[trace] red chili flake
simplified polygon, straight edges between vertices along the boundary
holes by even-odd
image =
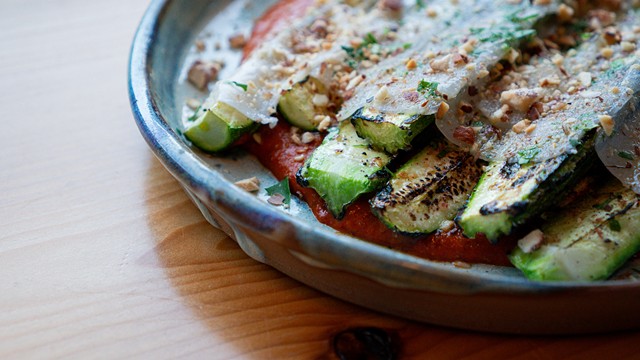
[[[544,105],[540,102],[534,102],[527,112],[527,118],[531,120],[535,120],[539,119],[543,111],[544,107]]]
[[[457,54],[454,54],[452,59],[454,63],[454,64],[459,65],[466,64],[469,62],[469,58],[465,55],[459,53],[455,53]]]
[[[458,140],[459,140],[464,143],[471,145],[475,142],[475,132],[471,127],[465,126],[459,126],[454,130],[453,137]]]
[[[471,113],[473,110],[473,108],[471,104],[464,102],[462,102],[460,106],[460,110],[465,113]]]
[[[410,102],[418,102],[418,101],[420,98],[420,94],[416,91],[412,91],[408,92],[403,92],[402,95],[404,99]]]
[[[379,7],[383,10],[388,10],[390,11],[397,12],[403,9],[403,1],[401,0],[383,0],[379,2]]]

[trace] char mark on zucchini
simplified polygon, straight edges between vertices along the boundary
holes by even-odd
[[[482,171],[481,165],[477,164],[473,156],[449,144],[443,139],[439,138],[431,141],[424,149],[414,156],[396,172],[384,188],[371,201],[373,211],[387,226],[402,233],[415,234],[431,233],[439,229],[443,223],[452,220],[466,202]]]
[[[549,221],[519,241],[519,245],[509,256],[510,260],[528,279],[548,281],[590,281],[607,279],[640,249],[640,196],[625,188],[616,180],[607,176],[604,182],[590,191],[579,200],[547,215]]]
[[[480,126],[477,150],[480,156],[489,160],[489,164],[458,221],[467,236],[483,233],[493,242],[553,205],[568,187],[587,172],[596,159],[595,144],[598,132],[606,132],[606,120],[619,121],[626,105],[633,101],[640,87],[637,75],[639,70],[637,57],[631,56],[618,44],[604,47],[597,37],[593,37],[565,58],[557,54],[547,58],[541,57],[507,75],[503,80],[492,85],[492,93],[487,92],[475,99],[474,106],[490,109],[500,108],[497,120],[490,111],[481,114],[486,123]],[[509,85],[513,79],[529,85],[539,85],[559,71],[569,79],[565,82],[547,83],[548,87],[533,91],[535,98],[528,98],[525,91],[521,98]],[[536,101],[540,103],[538,107],[542,110],[534,121],[525,118]],[[638,15],[632,14],[620,25],[622,29],[632,28]],[[505,129],[496,131],[483,131],[495,127],[495,121],[506,120]],[[617,67],[610,66],[613,61],[620,63]],[[603,58],[603,50],[610,58]],[[530,102],[521,107],[525,100]],[[516,118],[509,123],[509,118]]]
[[[385,153],[373,149],[368,141],[359,137],[350,122],[343,122],[338,129],[332,129],[320,146],[315,150],[300,169],[296,177],[299,184],[312,188],[322,197],[331,213],[337,218],[342,218],[345,208],[363,194],[376,190],[386,182],[390,175],[387,166],[393,157]]]

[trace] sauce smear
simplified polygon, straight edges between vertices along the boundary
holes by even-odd
[[[295,175],[306,158],[320,143],[320,139],[308,144],[295,143],[292,138],[293,128],[281,119],[273,129],[263,126],[258,132],[259,143],[255,141],[255,137],[246,141],[243,146],[279,179],[288,178],[292,192],[306,202],[319,221],[343,233],[409,254],[437,261],[480,263],[499,265],[511,265],[506,255],[513,247],[516,240],[507,238],[501,240],[497,245],[492,245],[483,235],[473,239],[466,238],[459,229],[417,237],[402,235],[391,230],[380,221],[371,211],[367,198],[361,198],[347,208],[344,218],[339,220],[333,217],[326,207],[325,203],[313,189],[303,187],[296,182]],[[256,23],[250,39],[244,50],[245,58],[273,33],[283,29],[293,20],[304,14],[314,0],[281,0],[265,13]]]

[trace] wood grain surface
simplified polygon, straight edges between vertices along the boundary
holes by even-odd
[[[400,359],[640,358],[640,333],[621,333],[596,336],[554,338],[505,336],[467,332],[424,325],[375,313],[323,295],[247,257],[232,240],[206,223],[179,186],[153,156],[135,127],[127,99],[126,76],[129,45],[148,0],[1,0],[0,7],[0,149],[0,359],[126,359],[130,358],[283,359],[338,359],[331,347],[333,336],[348,327],[377,327],[390,332],[400,345]]]

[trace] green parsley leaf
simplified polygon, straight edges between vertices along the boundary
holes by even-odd
[[[366,59],[363,49],[369,47],[372,53],[379,54],[382,50],[379,45],[378,41],[375,36],[371,33],[367,33],[364,37],[362,43],[356,47],[344,46],[340,47],[346,52],[348,57],[346,61],[348,66],[353,69],[357,68],[359,62]]]
[[[518,164],[523,165],[530,163],[540,152],[540,149],[536,147],[530,147],[532,148],[525,149],[517,152],[518,160]]]
[[[419,9],[424,9],[426,5],[425,6],[424,0],[416,0],[416,7]]]
[[[621,231],[621,224],[615,219],[611,219],[609,222],[609,227],[612,231],[617,232]]]
[[[632,160],[631,161],[635,159],[634,155],[632,153],[625,151],[619,151],[617,155],[621,158],[628,160]]]
[[[417,89],[418,92],[430,97],[435,97],[439,96],[439,92],[437,90],[439,83],[435,82],[430,82],[423,79],[419,83]]]
[[[194,112],[192,115],[187,118],[187,121],[190,122],[196,121],[201,113],[202,107],[202,105],[200,105]]]
[[[240,88],[245,92],[248,90],[248,85],[234,81],[227,82]]]
[[[374,44],[377,44],[378,42],[374,35],[371,33],[367,33],[364,38],[364,42],[360,45],[360,49],[361,48]]]
[[[289,178],[285,178],[280,182],[274,185],[265,189],[269,196],[280,195],[284,197],[283,204],[289,205],[291,201],[291,194],[289,184]]]
[[[522,10],[523,9],[519,9],[508,15],[507,14],[506,19],[514,23],[518,23],[529,22],[536,19],[540,15],[534,14],[526,16],[522,16],[518,15]]]

